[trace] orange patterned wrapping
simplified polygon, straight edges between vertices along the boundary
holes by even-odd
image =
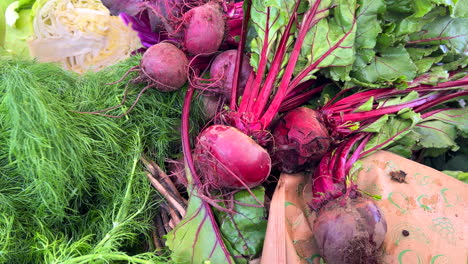
[[[380,196],[381,200],[375,201],[385,215],[388,226],[388,230],[382,250],[383,254],[382,264],[466,264],[468,259],[468,233],[466,221],[468,217],[468,185],[436,170],[385,151],[380,151],[362,160],[362,168],[358,175],[358,182],[359,189],[371,195]],[[311,198],[309,181],[305,176],[298,174],[293,175],[283,174],[280,180],[271,203],[269,220],[262,258],[262,264],[297,264],[321,263],[321,259],[316,250],[312,236],[313,232],[312,228],[316,215],[310,211],[306,203]],[[403,176],[402,182],[397,181],[394,177]]]

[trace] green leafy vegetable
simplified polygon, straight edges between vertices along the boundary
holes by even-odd
[[[320,15],[316,17],[316,22],[307,33],[295,71],[296,76],[308,66],[316,62],[328,51],[333,51],[318,62],[317,69],[309,73],[303,81],[315,77],[317,71],[337,81],[346,81],[345,87],[364,86],[378,88],[412,80],[424,74],[438,74],[466,66],[467,60],[466,52],[468,45],[468,36],[465,30],[468,26],[467,12],[462,12],[460,7],[464,1],[433,1],[429,0],[411,1],[380,1],[362,0],[354,1],[328,0],[319,2],[318,10]],[[288,40],[284,46],[280,44],[280,37],[288,22],[296,1],[253,1],[249,38],[247,43],[252,54],[251,63],[255,68],[259,65],[263,44],[268,34],[268,47],[263,51],[267,55],[269,65],[275,56],[282,47],[291,52],[293,41]],[[297,21],[302,21],[305,12],[314,5],[317,1],[302,1],[297,12]],[[287,53],[281,65],[286,65],[290,56]],[[298,30],[294,26],[291,31],[297,39]],[[265,26],[268,21],[269,28],[267,33]],[[330,49],[335,45],[339,46],[335,49]]]
[[[386,114],[371,122],[364,125],[357,122],[350,124],[355,126],[360,129],[360,133],[367,134],[367,138],[363,146],[362,156],[368,155],[379,149],[386,149],[409,158],[412,157],[415,151],[424,150],[423,154],[427,157],[435,157],[443,154],[449,151],[454,152],[460,149],[458,139],[468,137],[468,128],[467,124],[468,112],[465,108],[442,109],[424,113],[418,113],[409,108],[404,108],[397,113],[393,114]],[[369,111],[370,107],[377,105],[376,111],[380,108],[393,106],[410,102],[419,98],[418,92],[412,91],[406,95],[397,97],[390,99],[376,100],[372,97],[366,102],[358,107],[355,112]]]
[[[458,137],[455,141],[460,148],[455,152],[451,151],[444,151],[443,154],[436,157],[431,157],[425,156],[421,163],[427,165],[437,169],[441,171],[449,171],[453,174],[457,174],[462,173],[459,175],[463,176],[463,171],[464,173],[468,172],[468,163],[465,161],[468,160],[468,144],[466,138]]]
[[[442,171],[442,172],[459,180],[465,183],[468,183],[468,172],[458,171],[451,171],[445,170],[447,171]]]
[[[266,216],[266,211],[264,207],[259,207],[258,203],[247,190],[238,191],[234,196],[234,205],[233,210],[237,213],[231,214],[220,211],[216,212],[218,221],[220,224],[221,231],[225,238],[237,253],[243,256],[251,258],[258,256],[261,252],[265,236],[267,223]],[[259,202],[264,202],[265,191],[263,187],[258,187],[251,190]],[[236,257],[236,262],[239,262],[240,257]]]
[[[212,210],[209,204],[197,196],[197,189],[192,189],[186,215],[182,221],[166,236],[166,245],[171,251],[171,257],[173,261],[180,264],[191,263],[235,263],[226,245],[225,239],[220,232]],[[190,174],[189,170],[186,170],[186,174]]]
[[[19,1],[9,0],[5,0],[0,3],[0,47],[2,48],[11,55],[29,58],[30,55],[27,41],[31,36],[33,32],[32,22],[33,18],[32,11],[32,7],[36,0],[23,0]]]
[[[399,140],[396,143],[390,150],[396,152],[410,158],[412,151],[427,149],[425,155],[434,157],[438,156],[448,151],[457,151],[460,147],[456,140],[459,138],[468,138],[468,111],[464,108],[462,109],[451,109],[441,111],[422,119],[412,130],[410,134]]]
[[[346,1],[338,0],[334,1],[329,0],[320,2],[314,24],[305,37],[304,43],[301,48],[301,52],[296,66],[295,73],[298,74],[312,64],[317,63],[318,68],[336,67],[339,72],[341,67],[350,65],[354,62],[353,47],[356,29],[354,21],[356,5],[354,1]],[[253,1],[251,16],[251,27],[249,47],[252,53],[251,60],[251,64],[255,68],[258,66],[261,53],[266,52],[269,65],[280,48],[292,49],[292,39],[288,40],[285,46],[281,45],[281,37],[293,12],[296,1],[290,0],[287,1]],[[315,1],[306,2],[302,1],[295,15],[299,16],[297,21],[301,21],[304,12],[312,7]],[[268,20],[268,46],[267,50],[262,50],[263,44],[267,36],[265,26]],[[303,81],[314,78],[312,74],[317,71],[312,71]],[[288,61],[288,56],[281,62],[284,66]],[[297,30],[293,29],[292,32],[297,34]]]
[[[178,263],[205,263],[206,260],[212,263],[247,263],[247,260],[259,255],[261,251],[266,230],[266,212],[264,207],[257,207],[258,203],[251,195],[248,191],[244,190],[239,192],[234,195],[234,205],[233,209],[236,213],[229,213],[215,210],[216,218],[212,217],[213,212],[210,205],[197,196],[197,190],[192,190],[186,216],[166,237],[166,244],[171,251],[172,260]],[[263,203],[265,192],[262,186],[251,190],[259,201]]]
[[[420,120],[420,115],[412,111],[408,111],[403,114],[395,116],[384,116],[376,122],[371,125],[363,130],[369,132],[376,132],[366,145],[365,151],[375,148],[379,148],[380,149],[385,148],[394,142],[405,136]]]
[[[86,111],[106,108],[114,105],[121,100],[124,84],[110,85],[104,84],[119,79],[130,67],[139,64],[138,56],[105,71],[79,76],[61,69],[55,65],[1,58],[0,75],[0,263],[107,263],[111,262],[140,263],[167,263],[167,259],[152,253],[152,240],[148,235],[157,201],[153,201],[154,194],[139,163],[140,156],[143,152],[159,163],[180,152],[180,139],[174,131],[179,124],[183,92],[172,93],[148,92],[126,118],[112,119],[96,115],[79,114],[73,111]],[[138,85],[131,85],[129,101],[133,99],[142,87]],[[193,124],[194,128],[202,115],[200,108],[194,108]],[[115,109],[120,112],[126,109]]]
[[[411,60],[409,55],[405,49],[401,46],[393,48],[387,48],[380,50],[379,56],[376,55],[371,61],[366,63],[360,70],[354,73],[354,77],[364,82],[368,83],[391,82],[398,80],[412,80],[416,75],[417,68]]]
[[[445,67],[444,71],[464,67],[466,58],[466,50],[468,41],[465,29],[468,25],[466,13],[458,11],[462,1],[447,2],[443,1],[378,1],[358,0],[359,6],[357,18],[357,33],[354,45],[356,52],[356,57],[349,75],[352,79],[347,82],[346,87],[358,85],[373,87],[379,87],[386,86],[395,82],[410,81],[422,74],[434,71],[439,67]],[[438,66],[439,61],[453,66],[449,69],[445,66]],[[345,76],[339,76],[344,80]]]

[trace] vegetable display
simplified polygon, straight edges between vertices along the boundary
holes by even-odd
[[[468,15],[461,6],[463,1],[323,0],[246,1],[111,0],[29,0],[0,4],[0,43],[7,55],[22,54],[21,58],[2,57],[3,65],[0,69],[0,114],[3,174],[0,192],[0,243],[0,262],[46,262],[87,263],[91,262],[168,263],[248,263],[261,260],[270,200],[281,173],[300,173],[310,180],[307,207],[315,213],[313,241],[327,264],[381,263],[381,248],[389,229],[385,216],[370,196],[356,185],[356,175],[362,168],[361,159],[383,149],[425,163],[466,153],[468,80],[467,62],[468,38]],[[449,168],[453,175],[463,175],[463,167],[455,166]],[[22,255],[13,250],[13,240],[26,253]],[[129,60],[107,67],[130,56]],[[39,61],[23,61],[29,56]]]
[[[409,70],[408,64],[398,65],[390,59],[387,63],[384,51],[394,52],[407,50],[401,42],[404,38],[388,43],[390,47],[376,56],[373,68],[383,72],[376,78],[355,74],[355,70],[359,69],[359,74],[367,71],[356,62],[360,58],[354,55],[354,49],[359,48],[361,24],[373,12],[383,12],[371,3],[314,1],[310,3],[298,1],[283,2],[281,8],[268,2],[246,1],[243,10],[251,15],[244,17],[242,32],[237,50],[237,57],[229,103],[201,133],[195,141],[193,154],[187,128],[190,104],[195,89],[213,91],[211,84],[190,83],[183,111],[182,138],[186,165],[193,180],[192,188],[198,189],[202,196],[202,206],[206,209],[208,204],[230,198],[211,198],[209,193],[218,192],[227,194],[227,190],[242,186],[248,190],[256,186],[250,179],[255,176],[266,179],[261,171],[266,166],[289,172],[297,172],[313,168],[319,160],[313,180],[314,198],[311,202],[311,207],[319,212],[317,227],[321,226],[322,213],[327,215],[327,205],[336,203],[336,210],[330,213],[330,218],[339,219],[341,211],[358,210],[359,202],[367,203],[370,213],[360,217],[371,218],[378,214],[382,220],[373,225],[353,215],[356,232],[349,235],[341,244],[343,248],[321,248],[321,252],[327,263],[378,263],[378,250],[383,240],[373,242],[372,238],[385,237],[386,227],[384,217],[370,200],[364,201],[350,177],[350,172],[357,160],[376,150],[386,148],[407,133],[425,117],[438,111],[428,112],[435,107],[467,95],[468,80],[459,66],[445,69],[446,80],[441,81],[439,60],[427,60],[426,69],[434,70],[420,75],[406,74],[405,71],[416,71],[416,66]],[[341,91],[316,111],[305,108],[294,109],[331,85],[327,78],[343,82]],[[409,124],[387,135],[379,133],[385,121],[400,116],[412,120]],[[253,68],[244,87],[239,87],[244,50],[249,49]],[[235,148],[251,153],[269,152],[273,158],[271,163],[264,159],[251,158],[258,164],[248,164]],[[447,43],[453,53],[459,54],[449,58],[455,62],[463,61],[464,56],[453,43]],[[332,236],[339,236],[341,230],[331,227],[328,233]],[[237,133],[229,133],[228,147],[223,140],[225,131],[232,131]],[[226,178],[229,174],[236,181],[243,180],[243,184],[234,184]],[[356,92],[356,85],[367,86],[371,89]],[[420,39],[409,44],[430,42],[436,39]],[[172,247],[178,231],[177,227],[170,237]],[[376,224],[381,224],[378,235],[371,232]],[[348,257],[360,254],[364,256],[363,260]],[[282,118],[280,112],[293,109]],[[223,243],[222,236],[216,236],[217,243]],[[316,237],[317,244],[326,238]],[[207,217],[214,223],[214,219],[208,212]],[[385,64],[377,67],[381,59]],[[253,140],[241,140],[247,136]],[[204,149],[201,158],[199,149]],[[229,182],[225,186],[218,182]],[[433,55],[427,51],[424,56]],[[376,89],[376,83],[383,88]],[[237,146],[229,146],[234,141]]]

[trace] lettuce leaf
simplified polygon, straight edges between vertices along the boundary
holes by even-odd
[[[28,50],[27,40],[30,39],[33,33],[32,22],[33,18],[32,7],[36,0],[22,0],[18,1],[6,0],[0,4],[0,44],[5,51],[12,55],[26,58],[30,58],[29,48]]]

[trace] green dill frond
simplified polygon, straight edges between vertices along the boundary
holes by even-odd
[[[15,217],[11,215],[4,214],[0,214],[0,263],[2,263],[6,262],[7,258],[7,257],[12,249],[13,245],[12,236],[13,228],[13,224]]]
[[[118,105],[124,92],[125,85],[134,75],[121,83],[113,85],[105,84],[118,80],[130,67],[139,64],[138,56],[98,73],[90,73],[80,76],[61,69],[55,65],[1,58],[0,75],[0,263],[165,263],[169,261],[153,253],[152,240],[149,236],[153,217],[159,201],[153,199],[157,196],[147,180],[139,160],[142,153],[161,164],[168,158],[174,158],[180,151],[179,125],[184,92],[162,93],[155,90],[148,90],[130,114],[118,120],[97,115],[81,114],[76,111],[95,111]],[[114,110],[119,115],[129,107],[144,84],[137,85],[131,84],[129,98],[124,107]],[[202,114],[200,108],[194,107],[192,125],[195,131]]]

